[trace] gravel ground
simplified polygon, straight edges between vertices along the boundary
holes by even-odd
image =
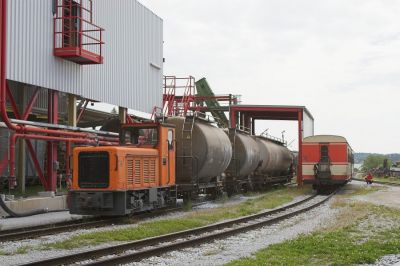
[[[375,192],[360,196],[355,197],[354,199],[363,201],[370,202],[377,205],[382,205],[387,206],[393,208],[400,208],[400,186],[388,186],[377,184],[373,184],[372,187],[376,186],[378,187],[382,187],[383,189]],[[359,184],[362,186],[366,186],[365,183],[357,181],[353,181],[351,182],[355,184]]]
[[[28,217],[16,218],[0,218],[0,230],[8,230],[12,229],[25,228],[31,226],[38,226],[45,225],[82,219],[84,217],[90,217],[92,216],[72,215],[67,211],[62,211],[60,212],[54,212],[37,215]],[[239,195],[234,197],[233,197],[226,201],[222,202],[208,202],[205,204],[200,205],[193,208],[195,210],[207,209],[220,207],[224,205],[228,206],[233,204],[237,204],[249,199],[257,197],[258,196],[251,196],[253,197]]]
[[[289,219],[273,226],[269,226],[249,232],[233,236],[229,238],[198,246],[168,253],[160,257],[155,257],[136,263],[127,264],[129,265],[222,265],[233,260],[247,256],[252,256],[253,253],[270,245],[294,238],[301,234],[307,234],[324,227],[328,227],[334,224],[340,209],[330,207],[330,201],[321,206],[308,212]],[[70,251],[61,250],[39,251],[26,253],[13,256],[3,256],[1,265],[13,265],[46,257],[58,256],[68,254],[89,250],[91,248],[83,248]],[[383,190],[360,196],[355,196],[354,199],[367,201],[382,204],[393,207],[393,200],[397,200],[400,191],[400,187],[391,187]],[[100,230],[108,230],[116,228],[126,227],[126,225],[107,228],[85,230],[32,240],[23,241],[16,243],[3,243],[14,245],[10,250],[16,251],[20,246],[27,245],[34,246],[43,243],[48,243],[68,238],[75,234]],[[362,266],[400,265],[400,254],[387,255],[383,257],[374,264]],[[209,203],[196,207],[199,210],[219,207],[223,204],[226,205],[239,203],[249,198],[243,197],[236,197],[228,202],[222,203]],[[345,194],[361,186],[366,186],[363,182],[352,181],[340,194]],[[152,219],[156,219],[175,218],[185,214],[183,211],[170,214]],[[108,243],[95,248],[113,245],[117,243]],[[305,197],[298,197],[295,201],[299,200]],[[388,225],[386,221],[381,221]]]
[[[169,252],[161,257],[155,257],[147,259],[137,263],[132,263],[127,265],[191,265],[222,265],[233,260],[246,256],[250,256],[255,252],[272,244],[282,242],[289,239],[292,239],[301,234],[309,233],[320,227],[330,225],[334,222],[335,218],[339,211],[336,209],[331,209],[328,202],[319,207],[308,212],[304,213],[275,225],[265,227],[260,229],[237,235],[221,240],[201,245],[197,247],[184,249],[180,251]]]
[[[400,208],[400,196],[399,198],[400,191],[400,187],[392,186],[388,186],[377,184],[371,185],[385,188],[376,192],[360,196],[353,197],[354,199],[362,201],[369,202],[374,204],[387,206],[393,208]],[[374,263],[376,264],[365,264],[362,266],[400,266],[400,254],[392,254],[390,255],[386,255]],[[385,229],[394,226],[391,221],[386,221],[380,217],[370,217],[370,218],[374,224],[379,224],[379,228]],[[366,186],[364,182],[352,181],[353,185]],[[364,226],[361,223],[360,226]]]
[[[383,257],[374,264],[365,264],[362,266],[400,266],[400,255],[387,255]]]
[[[35,239],[31,239],[19,241],[4,242],[0,244],[0,250],[7,253],[15,254],[16,255],[0,256],[2,266],[11,265],[17,265],[31,261],[35,261],[47,257],[47,258],[65,255],[90,250],[92,248],[88,247],[70,250],[37,250],[38,247],[44,244],[48,244],[65,240],[74,236],[84,233],[112,230],[138,226],[141,223],[148,221],[154,221],[158,220],[178,218],[188,214],[188,212],[178,211],[155,217],[144,219],[137,223],[132,225],[116,225],[98,228],[78,230],[71,232],[62,233],[50,236],[45,236]],[[193,211],[198,211],[225,206],[225,207],[241,203],[249,199],[257,197],[258,196],[235,196],[226,201],[206,203],[193,208]],[[60,215],[65,218],[65,214],[61,213],[53,213],[56,217],[52,216],[48,216],[49,214],[35,216],[30,218],[36,223],[36,220],[45,221],[47,218],[47,223],[53,223],[58,217]],[[117,244],[124,243],[122,242],[113,242],[105,244],[99,245],[93,248],[98,248],[111,246]],[[296,197],[295,201],[301,200],[307,196],[302,196]],[[26,223],[27,219],[23,222]]]
[[[155,257],[147,259],[137,263],[126,264],[135,266],[150,265],[222,265],[236,259],[248,256],[252,256],[256,251],[267,247],[272,244],[279,243],[296,237],[301,234],[307,234],[324,227],[328,227],[333,224],[340,210],[331,208],[329,202],[318,208],[272,226],[265,227],[261,229],[242,234],[196,247],[168,253],[160,257]],[[400,187],[390,188],[380,191],[361,196],[353,197],[358,200],[363,200],[386,205],[393,207],[392,198],[398,198]],[[400,265],[400,254],[385,256],[372,265],[362,265],[367,266]],[[366,185],[362,182],[352,181],[340,194],[344,194],[362,186]],[[390,226],[390,221],[382,221],[374,219],[374,223],[382,223],[385,227]],[[391,193],[386,194],[387,190]]]
[[[135,224],[127,225],[115,225],[97,228],[77,230],[72,232],[67,232],[49,236],[44,236],[39,238],[16,241],[4,242],[0,244],[0,249],[4,252],[16,255],[4,256],[1,257],[1,265],[16,265],[27,262],[39,260],[45,257],[55,257],[89,250],[95,248],[107,247],[123,242],[113,242],[96,246],[92,248],[88,247],[70,250],[37,250],[39,246],[40,246],[66,240],[72,237],[85,233],[114,230],[130,227],[133,228],[146,221],[152,221],[177,218],[181,217],[188,212],[178,211],[155,217],[144,219]],[[28,247],[25,254],[18,254],[24,247]]]

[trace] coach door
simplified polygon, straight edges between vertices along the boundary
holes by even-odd
[[[321,144],[320,149],[320,162],[327,163],[329,162],[329,148],[328,144]]]

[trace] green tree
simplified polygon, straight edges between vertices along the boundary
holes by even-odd
[[[389,168],[392,164],[392,161],[385,156],[384,155],[376,154],[370,154],[364,161],[362,167],[363,171],[367,171],[372,169],[375,168],[383,167],[385,158],[387,160],[387,164]]]

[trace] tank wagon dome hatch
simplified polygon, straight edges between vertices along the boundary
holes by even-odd
[[[341,143],[346,142],[347,144],[347,139],[341,136],[335,135],[313,135],[315,136],[310,136],[303,139],[303,143],[320,142],[337,143]]]
[[[176,125],[177,157],[177,183],[208,183],[214,177],[219,176],[227,169],[232,157],[232,147],[229,138],[222,129],[215,126],[211,123],[195,117],[171,117],[166,120],[166,123]]]

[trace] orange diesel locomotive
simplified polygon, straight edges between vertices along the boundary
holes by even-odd
[[[75,214],[127,215],[131,213],[165,207],[176,203],[175,168],[175,126],[161,123],[142,123],[122,125],[120,136],[120,146],[88,147],[79,147],[74,149],[73,163],[74,167],[72,187],[69,196],[70,213]]]
[[[302,164],[303,180],[304,184],[312,184],[314,188],[320,192],[337,186],[345,184],[352,178],[354,159],[352,149],[344,137],[332,135],[317,135],[308,137],[303,140],[302,151]]]

